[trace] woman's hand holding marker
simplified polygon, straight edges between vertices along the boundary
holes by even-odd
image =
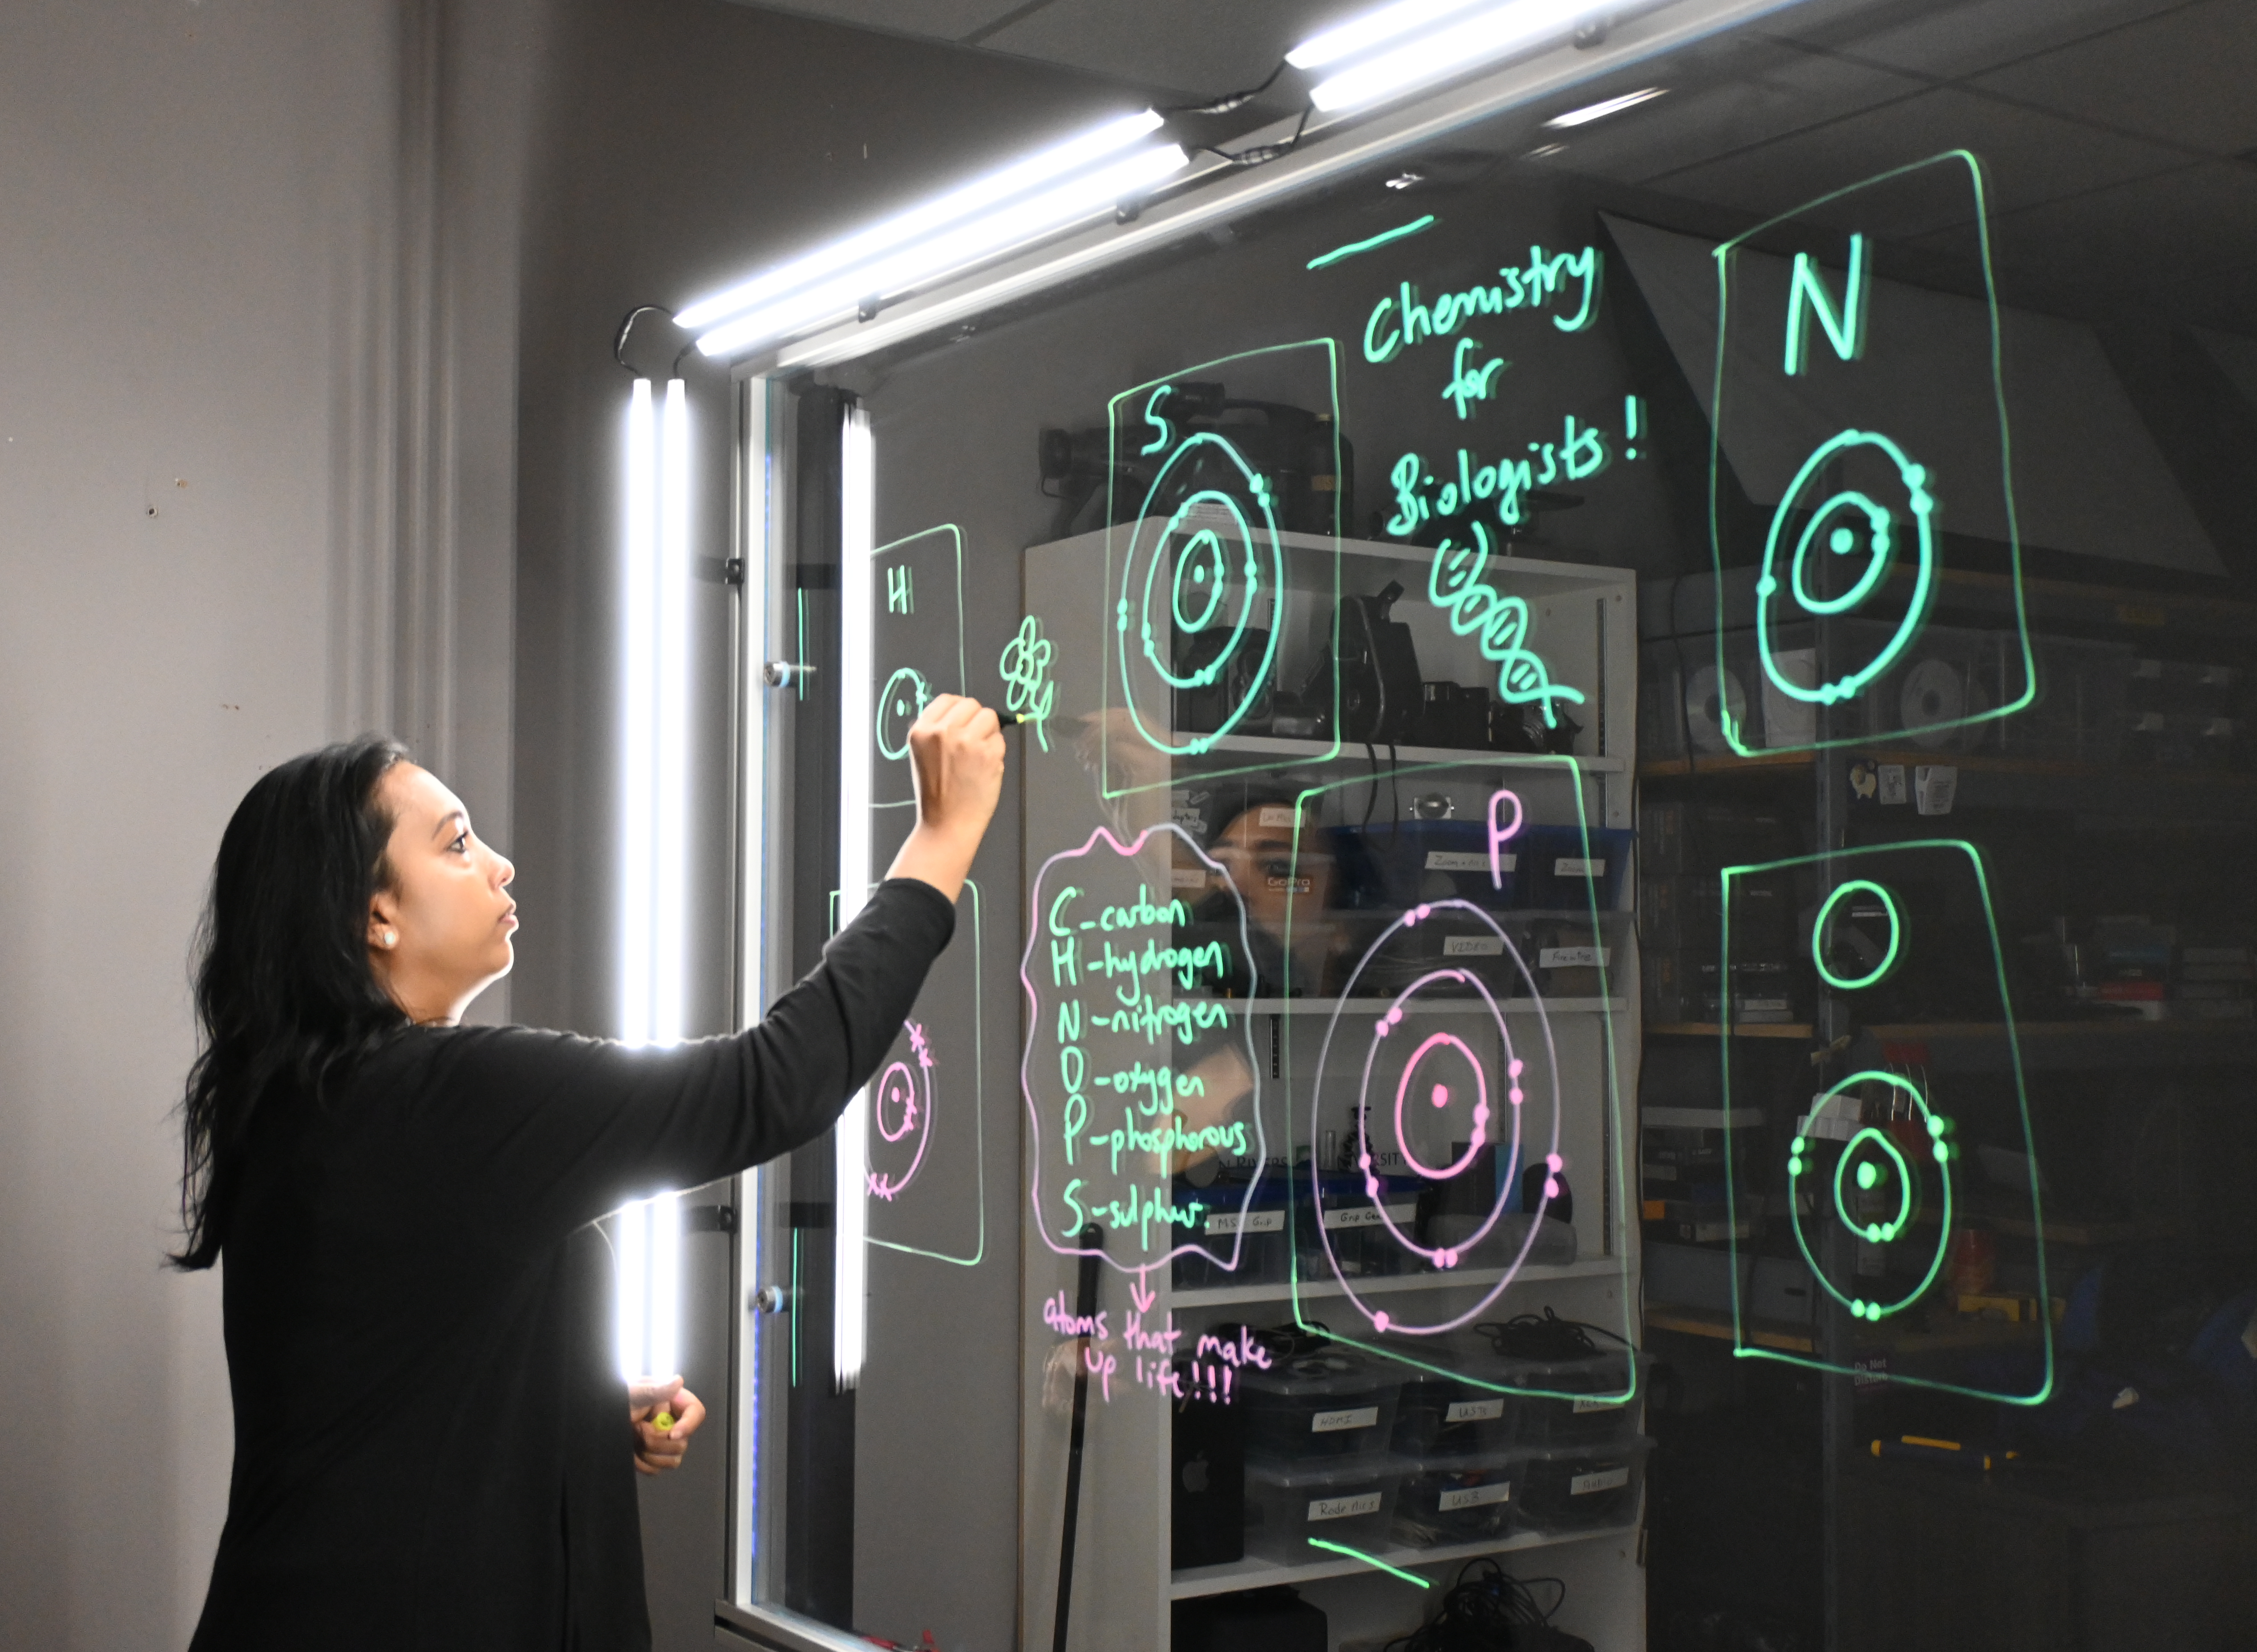
[[[705,1418],[705,1407],[697,1396],[684,1387],[680,1376],[661,1382],[630,1384],[630,1421],[635,1435],[635,1466],[640,1473],[653,1475],[680,1466],[686,1453],[688,1443]]]
[[[995,713],[966,696],[936,695],[908,734],[919,819],[887,876],[916,878],[932,886],[952,903],[957,897],[999,800],[1006,747]]]

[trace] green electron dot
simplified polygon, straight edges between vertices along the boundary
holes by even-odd
[[[1945,1129],[1944,1120],[1939,1116],[1931,1115],[1927,1121],[1927,1130],[1932,1138],[1941,1138]]]
[[[1867,1226],[1865,1235],[1870,1243],[1879,1243],[1883,1241],[1883,1228],[1877,1223]]]
[[[1869,1190],[1874,1187],[1879,1179],[1879,1172],[1877,1166],[1870,1161],[1859,1163],[1856,1173],[1856,1177],[1859,1189]]]
[[[1949,1145],[1938,1139],[1934,1145],[1934,1155],[1939,1163],[1948,1163],[1951,1156],[1951,1151]]]

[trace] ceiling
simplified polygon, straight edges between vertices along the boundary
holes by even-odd
[[[2130,290],[2162,310],[2235,331],[2257,333],[2257,10],[2249,0],[1803,0],[1767,20],[1691,47],[1656,70],[1672,95],[1574,133],[1536,163],[1744,213],[1772,214],[1899,164],[1965,146],[1985,160],[2001,284],[2097,303]],[[1162,103],[1191,103],[1262,82],[1293,43],[1372,0],[786,0],[768,8],[1044,61],[1140,88]],[[1461,134],[1464,147],[1518,156],[1535,144],[1533,110]],[[1868,230],[1914,247],[1954,235],[1949,216],[1923,221],[1916,213]],[[1590,97],[1625,89],[1595,83]]]

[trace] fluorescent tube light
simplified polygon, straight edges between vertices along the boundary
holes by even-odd
[[[650,986],[653,972],[657,744],[655,631],[658,564],[658,429],[650,380],[639,378],[633,381],[626,417],[624,533],[621,595],[621,838],[619,852],[621,1039],[629,1046],[642,1046],[653,1039]]]
[[[859,405],[849,408],[841,434],[840,717],[839,839],[838,869],[838,924],[842,930],[865,904],[871,880],[872,552],[874,547],[874,447],[867,411]],[[849,1101],[838,1123],[834,1141],[834,1379],[839,1391],[857,1387],[866,1358],[868,1089],[867,1086]]]
[[[1663,96],[1667,89],[1661,87],[1649,87],[1563,113],[1550,118],[1543,124],[1549,129],[1564,129],[1580,126],[1601,119]]]
[[[1163,117],[1148,108],[1140,113],[1111,120],[892,218],[687,307],[676,318],[678,325],[693,330],[748,310],[859,263],[865,262],[1051,181],[1082,169],[1125,147],[1163,124]]]
[[[690,606],[692,578],[690,541],[690,432],[685,382],[669,380],[661,425],[658,587],[655,603],[655,774],[651,1039],[661,1046],[677,1044],[684,1036],[687,906],[686,872],[689,822]]]
[[[1296,68],[1306,70],[1326,67],[1348,57],[1357,55],[1403,35],[1464,11],[1479,0],[1397,0],[1396,4],[1383,6],[1312,37],[1287,53],[1286,63]]]
[[[879,259],[847,269],[819,284],[783,296],[698,337],[697,348],[707,356],[725,356],[806,326],[852,316],[865,298],[893,294],[955,271],[1091,215],[1111,210],[1116,202],[1178,171],[1188,163],[1183,150],[1174,145],[1160,145],[965,222]]]
[[[679,1191],[669,1191],[647,1202],[650,1229],[647,1374],[661,1381],[681,1374],[682,1224]]]
[[[679,1192],[668,1192],[624,1206],[617,1214],[618,1236],[615,1258],[617,1280],[616,1355],[622,1380],[630,1383],[666,1379],[681,1374],[681,1214]]]
[[[622,560],[620,937],[621,1038],[628,1046],[674,1045],[684,1035],[689,783],[690,542],[690,429],[685,382],[669,380],[662,412],[648,379],[637,379],[631,392],[626,434],[626,517]]]
[[[1330,112],[1376,102],[1410,88],[1452,74],[1484,60],[1570,31],[1592,10],[1591,0],[1513,0],[1355,64],[1314,87],[1310,96],[1318,109]]]

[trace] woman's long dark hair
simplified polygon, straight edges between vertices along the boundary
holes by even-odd
[[[186,1082],[181,1206],[187,1244],[168,1259],[182,1269],[207,1269],[218,1258],[254,1117],[275,1107],[309,1104],[407,1019],[374,979],[366,955],[370,898],[389,881],[384,855],[393,822],[376,798],[379,780],[408,754],[396,741],[370,734],[298,756],[262,775],[234,812],[223,837],[195,947],[195,996],[202,1046]]]

